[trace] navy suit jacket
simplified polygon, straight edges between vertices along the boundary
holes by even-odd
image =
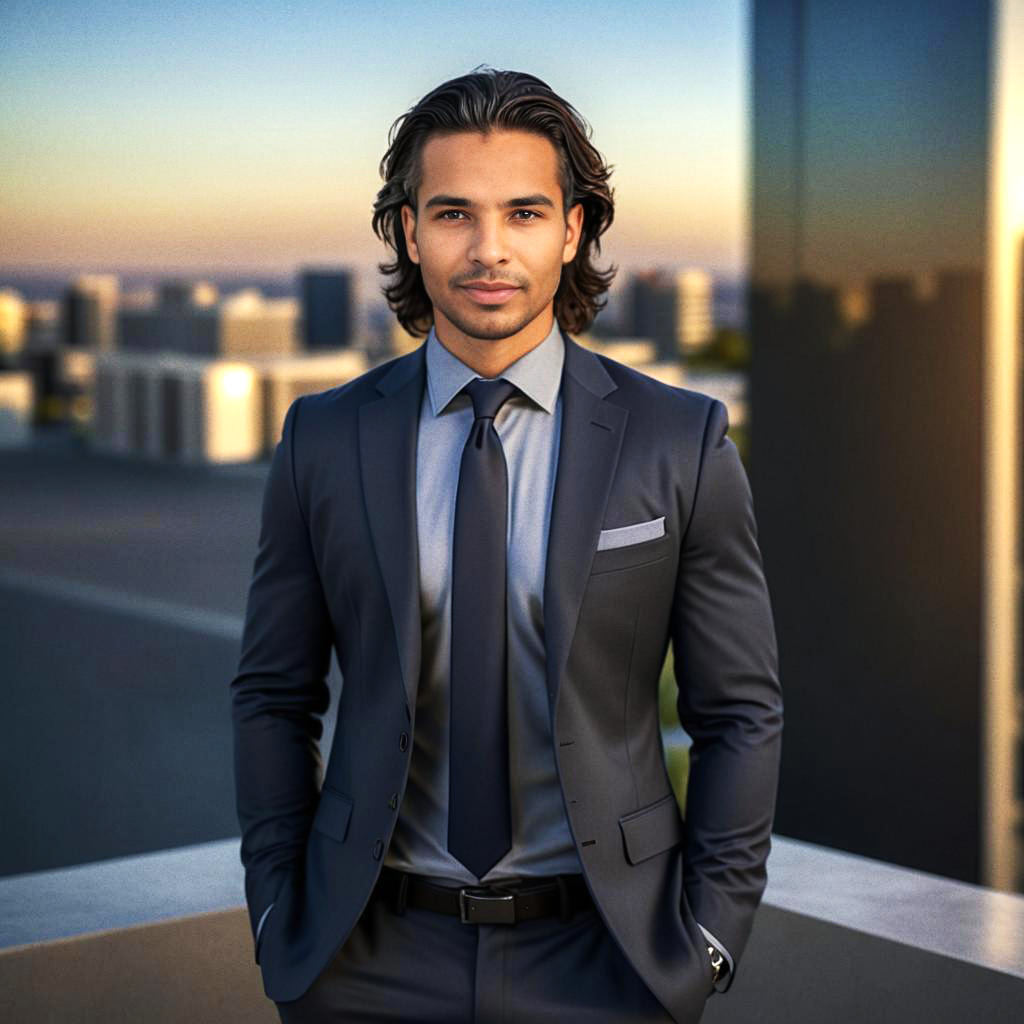
[[[711,991],[712,968],[698,919],[729,949],[736,974],[764,890],[780,758],[783,709],[771,608],[757,542],[752,494],[720,401],[690,389],[671,387],[580,345],[564,332],[563,420],[543,592],[547,680],[555,758],[570,829],[597,909],[627,958],[679,1024],[696,1023]],[[268,475],[237,674],[231,682],[236,788],[246,895],[253,935],[264,910],[274,902],[255,948],[268,998],[283,1002],[302,996],[347,938],[369,899],[397,818],[410,763],[421,652],[414,457],[425,367],[423,345],[333,389],[296,399],[289,408]],[[679,719],[693,740],[685,810],[681,810],[666,769],[658,702],[659,679],[670,641],[673,647]],[[326,774],[318,745],[330,696],[325,681],[333,647],[344,679]],[[663,535],[598,550],[602,532],[663,518]]]

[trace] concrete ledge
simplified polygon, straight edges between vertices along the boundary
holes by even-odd
[[[1017,1023],[1024,1000],[1024,897],[1006,894],[773,835],[768,887],[752,936],[730,992],[710,998],[703,1021],[855,1023],[959,1022],[977,1017],[989,1024]],[[0,878],[0,1019],[42,1021],[277,1021],[275,1007],[264,996],[243,903],[243,879],[237,838],[57,870]]]
[[[764,899],[765,904],[880,939],[887,939],[933,954],[980,965],[1024,981],[1024,896],[1006,893],[803,842],[773,836],[773,850],[768,863],[769,880]]]
[[[265,997],[259,969],[254,960],[237,838],[59,869],[0,878],[0,1021],[178,1024],[183,1021],[223,1024],[279,1023],[274,1004]]]
[[[28,873],[0,878],[0,952],[15,946],[152,923],[215,911],[230,910],[244,906],[244,875],[239,856],[238,838],[79,865],[69,868]]]
[[[248,918],[243,909],[202,914],[27,945],[0,951],[0,1019],[6,1022],[41,1024],[121,1024],[280,1024],[275,1005],[265,997],[258,966],[253,961]]]

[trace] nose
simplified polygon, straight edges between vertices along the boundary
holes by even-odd
[[[506,228],[501,214],[495,217],[482,216],[477,219],[472,234],[467,256],[473,262],[485,267],[498,266],[508,261],[507,240]]]

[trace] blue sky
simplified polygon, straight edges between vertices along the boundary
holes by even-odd
[[[516,1],[489,9],[467,3],[88,3],[5,2],[0,9],[0,186],[5,196],[0,221],[4,265],[43,268],[196,266],[287,270],[306,259],[369,263],[384,254],[368,226],[390,123],[434,85],[482,63],[534,72],[575,105],[594,127],[594,142],[615,167],[617,214],[603,251],[622,264],[697,264],[731,274],[745,264],[748,84],[748,14],[746,1],[542,4]]]

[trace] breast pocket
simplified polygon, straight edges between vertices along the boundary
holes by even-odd
[[[665,528],[665,516],[600,531],[599,543],[591,566],[591,575],[642,566],[668,557],[672,544],[672,535]]]

